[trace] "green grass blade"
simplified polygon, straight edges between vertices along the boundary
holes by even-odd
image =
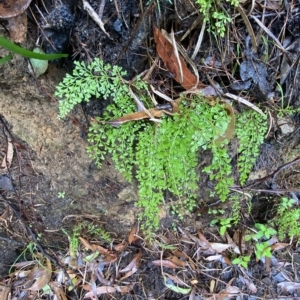
[[[0,59],[0,65],[5,64],[3,63],[7,62],[12,59],[13,55],[14,54],[9,53],[11,54],[9,54],[6,56]]]
[[[43,60],[49,60],[56,59],[69,56],[67,55],[69,54],[43,54],[35,53],[29,50],[23,48],[17,45],[12,42],[1,36],[0,37],[0,46],[15,53],[23,56],[29,58],[33,58]]]

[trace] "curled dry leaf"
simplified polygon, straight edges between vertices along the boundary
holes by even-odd
[[[100,286],[102,287],[97,287],[96,290],[96,295],[109,294],[115,293],[117,291],[115,287],[109,286]],[[95,292],[91,291],[87,293],[86,293],[84,297],[84,299],[90,298],[93,299],[97,299],[94,297],[94,293]]]
[[[257,293],[257,289],[253,282],[249,279],[245,278],[244,277],[240,275],[239,278],[247,287],[252,293]]]
[[[170,261],[174,263],[176,265],[180,267],[183,267],[187,265],[187,262],[183,260],[181,260],[177,257],[173,255],[173,256],[168,257],[168,261]]]
[[[124,251],[128,244],[125,242],[121,242],[123,243],[120,243],[116,245],[113,246],[113,248],[116,252],[120,252]]]
[[[46,258],[46,266],[45,266],[41,269],[43,270],[41,275],[38,277],[36,281],[28,290],[34,291],[38,291],[42,289],[46,284],[48,284],[51,278],[52,272],[52,266],[50,260]]]
[[[122,273],[132,270],[133,268],[137,268],[137,266],[142,256],[142,252],[140,252],[136,254],[131,262],[123,269],[118,272]]]
[[[221,253],[228,249],[229,248],[233,246],[230,244],[215,243],[211,243],[211,247],[213,251],[217,253]]]
[[[138,226],[134,226],[130,232],[128,237],[128,241],[130,245],[131,244],[139,239],[136,235],[138,231]]]
[[[184,60],[180,54],[176,57],[175,51],[173,46],[163,34],[159,29],[153,26],[154,39],[156,44],[156,49],[159,56],[163,61],[166,67],[173,77],[183,88],[187,90],[195,88],[203,88],[206,86],[201,82],[197,82],[197,79],[195,75],[191,73],[186,64]]]
[[[58,300],[68,300],[64,291],[61,285],[57,282],[50,282],[49,285],[53,291]]]
[[[289,246],[291,244],[286,243],[282,243],[278,242],[278,243],[272,245],[271,248],[273,250],[280,250],[284,248]]]
[[[11,164],[13,157],[13,152],[14,154],[13,148],[13,144],[11,140],[12,139],[9,139],[7,145],[7,150],[2,162],[0,168],[1,173],[3,174],[7,173]]]
[[[153,262],[152,260],[153,265],[158,266],[162,266],[170,268],[179,268],[179,266],[178,266],[172,262],[167,260],[154,260]]]
[[[111,294],[117,292],[119,292],[123,294],[130,292],[133,288],[135,284],[136,283],[132,283],[126,286],[104,286],[98,287],[96,288],[96,292],[97,296],[104,294]],[[91,298],[92,300],[96,300],[96,297],[95,299],[94,295],[93,291],[89,291],[91,292],[86,293],[84,297],[84,299]]]
[[[8,298],[8,296],[11,290],[11,287],[8,286],[0,285],[0,299],[7,300]]]
[[[222,290],[218,295],[216,299],[220,300],[231,299],[235,299],[238,294],[240,294],[240,289],[237,287],[231,286],[229,285],[225,288],[227,289]]]
[[[81,237],[79,237],[79,239],[85,248],[86,248],[92,251],[96,251],[96,247],[95,246],[97,245],[93,245],[88,242],[88,241]]]

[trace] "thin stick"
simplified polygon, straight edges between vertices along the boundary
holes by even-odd
[[[95,11],[91,6],[86,0],[82,0],[83,4],[83,8],[87,11],[90,16],[97,24],[104,33],[111,39],[110,35],[107,33],[104,27],[104,24]]]

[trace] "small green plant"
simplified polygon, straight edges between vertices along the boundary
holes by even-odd
[[[73,258],[77,257],[77,253],[79,245],[79,239],[80,233],[79,228],[75,226],[75,227],[71,235],[63,228],[62,227],[62,232],[67,235],[69,242],[69,246],[70,256]]]
[[[72,75],[67,75],[57,87],[56,96],[60,97],[59,105],[60,117],[65,117],[79,102],[88,101],[93,96],[107,98],[112,95],[114,102],[108,105],[102,117],[97,117],[90,127],[88,137],[90,145],[87,151],[100,167],[105,155],[110,154],[116,167],[128,181],[132,180],[134,174],[138,182],[139,194],[139,201],[135,204],[143,210],[139,218],[146,221],[142,224],[142,229],[152,232],[158,228],[160,206],[163,202],[165,192],[170,191],[176,199],[176,205],[172,206],[173,211],[183,217],[182,211],[191,212],[196,204],[197,185],[199,176],[196,172],[199,150],[210,150],[212,154],[212,163],[201,171],[209,174],[211,180],[215,181],[215,191],[222,201],[226,200],[229,193],[229,187],[234,183],[231,174],[231,159],[227,151],[228,140],[220,140],[224,135],[232,118],[221,101],[211,104],[200,94],[182,98],[179,107],[180,112],[171,116],[167,115],[161,118],[160,123],[156,123],[145,120],[128,122],[116,127],[113,126],[107,121],[118,118],[136,111],[136,106],[130,95],[133,88],[146,108],[151,108],[153,105],[147,91],[147,84],[139,78],[130,84],[121,77],[127,73],[117,66],[111,66],[96,58],[91,64],[87,65],[83,63],[75,62],[75,68]],[[243,144],[241,156],[251,153],[253,143]],[[253,118],[252,114],[248,113],[248,117]],[[247,126],[247,116],[244,120]],[[249,139],[255,140],[254,136]]]
[[[230,24],[231,19],[221,6],[222,5],[222,1],[218,0],[195,0],[196,3],[199,4],[199,9],[202,14],[203,14],[205,22],[206,20],[211,27],[211,31],[216,31],[221,37],[225,37],[226,28],[228,25],[229,22]],[[231,5],[235,6],[239,6],[239,1],[237,0],[226,0],[227,3],[228,1]]]
[[[240,218],[241,203],[241,199],[240,195],[236,194],[237,195],[231,195],[229,198],[229,200],[231,204],[232,210],[231,215],[233,220],[233,224],[236,225],[237,225],[241,217]]]
[[[255,227],[257,230],[257,232],[253,234],[246,235],[245,237],[245,241],[250,241],[251,239],[255,241],[256,242],[255,247],[255,252],[257,260],[258,260],[264,257],[270,257],[272,256],[271,249],[270,245],[264,240],[269,239],[277,233],[277,231],[271,227],[266,226],[263,224],[257,223],[256,222]]]
[[[234,264],[243,266],[245,268],[249,267],[248,266],[249,261],[250,263],[250,257],[247,255],[243,256],[241,256],[232,260],[233,265]]]
[[[238,115],[236,125],[236,134],[239,140],[239,144],[238,151],[239,154],[238,159],[238,167],[240,175],[240,181],[241,185],[244,185],[247,179],[252,167],[256,160],[259,154],[259,147],[263,142],[265,134],[267,130],[267,121],[265,117],[258,113],[253,110],[249,110]]]
[[[280,95],[280,106],[277,110],[278,116],[280,118],[282,118],[286,116],[290,116],[298,112],[300,112],[300,107],[296,108],[294,108],[290,106],[289,105],[285,106],[285,99],[286,97],[282,87],[280,83],[277,82],[277,90],[279,91]]]
[[[281,241],[287,236],[290,238],[294,238],[295,236],[299,241],[300,239],[300,227],[299,223],[300,217],[300,208],[292,208],[295,204],[295,200],[284,197],[281,200],[280,204],[276,207],[277,209],[277,214],[274,220],[274,222],[278,227],[278,236]]]
[[[112,242],[112,239],[110,235],[105,229],[100,226],[93,224],[87,224],[86,228],[87,234],[92,235],[90,236],[98,240],[102,240],[108,244]]]
[[[65,198],[65,192],[64,191],[62,192],[58,192],[58,193],[57,197],[62,199]]]
[[[225,210],[221,209],[213,209],[209,208],[208,213],[209,214],[215,215],[220,214],[224,214],[225,212]]]
[[[227,229],[231,228],[234,220],[233,218],[223,218],[219,219],[215,219],[211,221],[210,225],[220,224],[220,233],[223,237],[224,236],[227,230]]]
[[[274,235],[278,232],[277,231],[271,227],[266,226],[263,224],[257,223],[254,225],[257,230],[257,232],[253,234],[247,235],[245,238],[246,241],[248,241],[251,239],[253,239],[257,241],[261,239],[269,239]]]
[[[268,242],[264,242],[260,243],[257,243],[255,246],[256,249],[255,252],[257,260],[259,260],[265,257],[271,258],[272,257],[271,248]]]

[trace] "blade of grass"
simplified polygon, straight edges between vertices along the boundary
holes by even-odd
[[[8,61],[12,59],[13,55],[11,53],[6,56],[0,59],[0,65],[1,65]]]
[[[23,48],[17,45],[12,42],[1,36],[0,37],[0,46],[1,46],[6,49],[22,56],[29,58],[33,58],[43,60],[49,60],[56,59],[69,56],[67,55],[69,54],[43,54],[35,53],[29,50]]]

